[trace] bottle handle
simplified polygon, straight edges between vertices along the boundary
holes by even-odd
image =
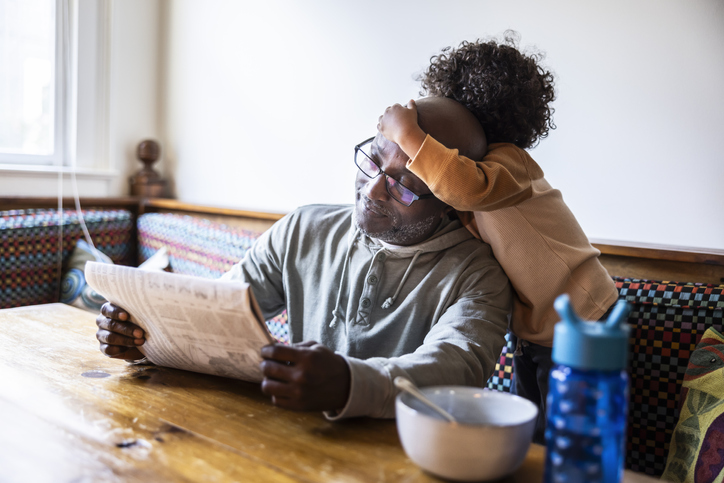
[[[579,323],[580,319],[579,318],[573,309],[572,305],[570,302],[570,297],[564,293],[557,297],[554,303],[554,308],[558,313],[561,319],[561,321],[573,324]]]
[[[623,321],[625,321],[628,315],[631,310],[631,305],[627,301],[623,300],[619,300],[614,307],[608,319],[605,324],[607,329],[612,329],[619,325]]]

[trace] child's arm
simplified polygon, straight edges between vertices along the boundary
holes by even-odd
[[[426,136],[425,140],[415,156],[407,164],[407,168],[422,180],[438,198],[459,211],[491,211],[516,205],[530,198],[532,194],[532,181],[543,177],[543,171],[525,151],[512,144],[504,143],[493,144],[483,160],[477,162],[459,154],[458,150],[446,147],[430,136]]]
[[[424,131],[419,127],[417,119],[417,108],[414,100],[410,100],[406,107],[398,104],[388,107],[379,119],[377,127],[379,131],[386,139],[397,144],[410,159],[414,158],[425,140],[426,135]]]

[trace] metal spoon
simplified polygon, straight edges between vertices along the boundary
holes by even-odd
[[[451,423],[457,423],[454,417],[446,411],[430,400],[408,379],[400,376],[399,376],[394,379],[395,386],[399,389],[406,392],[442,416]]]

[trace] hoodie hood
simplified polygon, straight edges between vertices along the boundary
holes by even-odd
[[[452,219],[445,215],[438,227],[431,237],[420,243],[408,246],[403,246],[391,244],[364,234],[358,227],[353,212],[352,219],[352,228],[350,232],[351,243],[357,240],[373,249],[376,247],[383,248],[387,254],[400,258],[411,257],[418,253],[438,252],[453,247],[474,237],[470,233],[458,219]]]

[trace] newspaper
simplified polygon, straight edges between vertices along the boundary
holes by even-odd
[[[258,305],[248,284],[236,282],[208,279],[159,271],[147,271],[129,267],[88,261],[85,270],[86,282],[110,302],[121,307],[131,315],[131,321],[142,328],[146,334],[146,342],[138,348],[152,362],[157,365],[256,382],[262,381],[260,347],[275,341],[267,328]]]

